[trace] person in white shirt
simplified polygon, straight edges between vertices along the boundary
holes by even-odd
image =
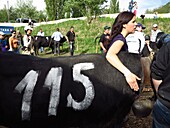
[[[154,24],[152,30],[151,29],[150,42],[150,47],[154,50],[156,50],[157,49],[156,44],[156,38],[158,33],[162,31],[158,29],[158,25],[156,24]]]
[[[44,36],[44,33],[41,27],[40,30],[37,34],[37,36]],[[43,47],[40,47],[41,54],[44,50]]]
[[[22,54],[25,54],[30,55],[34,53],[32,45],[33,45],[32,42],[32,37],[31,36],[33,28],[29,27],[31,26],[26,26],[24,29],[26,33],[23,38],[23,45],[24,45],[22,50],[23,50]]]
[[[136,30],[135,33],[131,34],[129,34],[126,38],[127,43],[128,47],[128,52],[133,53],[139,54],[141,53],[143,48],[144,48],[145,42],[145,34],[143,33],[143,29],[147,28],[145,27],[140,23],[139,22],[136,26]]]
[[[58,50],[57,48],[58,54],[59,56],[60,54],[60,41],[62,37],[63,39],[63,35],[59,32],[59,27],[58,29],[57,27],[56,32],[53,33],[51,37],[53,40],[54,38],[54,56],[56,53],[56,44],[57,46]]]

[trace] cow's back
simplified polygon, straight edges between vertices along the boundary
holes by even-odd
[[[21,119],[24,126],[26,122],[32,127],[38,126],[45,127],[46,125],[51,126],[69,127],[69,126],[92,127],[108,127],[117,122],[122,121],[123,117],[128,113],[134,100],[136,93],[131,90],[123,75],[108,63],[104,56],[96,54],[75,56],[71,57],[62,57],[45,59],[29,56],[13,54],[0,54],[0,86],[0,124],[16,125],[20,124]],[[141,72],[140,57],[134,54],[120,53],[119,56],[123,62],[132,72],[141,77]],[[25,114],[26,109],[23,104],[26,103],[30,108],[30,112]],[[35,86],[28,84],[31,83],[35,83]],[[53,100],[59,101],[55,104]],[[49,101],[53,101],[51,105]],[[20,86],[25,84],[25,87]],[[51,106],[50,105],[54,106],[54,110]],[[51,110],[57,111],[55,113]],[[30,97],[29,99],[26,94]]]

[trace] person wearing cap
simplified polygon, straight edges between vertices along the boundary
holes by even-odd
[[[6,52],[7,51],[9,47],[6,39],[4,38],[5,34],[1,31],[0,32],[0,52]]]
[[[12,35],[9,39],[9,47],[10,47],[9,51],[12,51],[19,54],[20,53],[19,50],[19,45],[18,41],[16,37],[16,30],[13,30],[11,31]]]
[[[132,53],[141,54],[143,47],[144,49],[145,41],[145,33],[144,35],[143,31],[146,27],[144,26],[140,23],[139,22],[136,26],[135,33],[129,34],[126,38],[127,43],[128,47],[128,52]]]
[[[110,27],[109,26],[105,26],[104,28],[104,32],[100,37],[99,44],[100,42],[101,51],[102,53],[106,53],[109,47],[109,43],[110,33]]]
[[[154,24],[151,31],[150,38],[150,47],[155,50],[157,49],[156,46],[156,38],[158,33],[162,31],[158,29],[158,25],[156,24]]]
[[[33,28],[29,27],[31,26],[26,26],[24,29],[26,34],[24,35],[23,40],[23,45],[24,45],[22,50],[23,50],[22,54],[25,54],[30,55],[34,53],[33,51],[32,44],[33,46],[32,41],[32,37],[31,36]]]

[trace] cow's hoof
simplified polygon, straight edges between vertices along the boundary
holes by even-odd
[[[151,113],[153,106],[153,102],[151,100],[147,99],[141,99],[139,98],[135,100],[132,106],[132,110],[135,116],[140,117],[146,117]]]

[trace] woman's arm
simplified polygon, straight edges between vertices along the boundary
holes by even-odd
[[[137,83],[136,79],[139,80],[141,79],[139,78],[134,74],[126,67],[124,66],[120,60],[117,55],[121,49],[124,44],[122,41],[118,40],[119,41],[114,42],[108,51],[106,55],[106,59],[108,60],[111,65],[112,65],[122,73],[123,73],[125,77],[128,84],[130,85],[131,89],[135,89],[133,90],[138,91],[139,89],[139,87]]]
[[[9,51],[12,51],[13,50],[12,45],[12,38],[10,36],[9,41]]]

